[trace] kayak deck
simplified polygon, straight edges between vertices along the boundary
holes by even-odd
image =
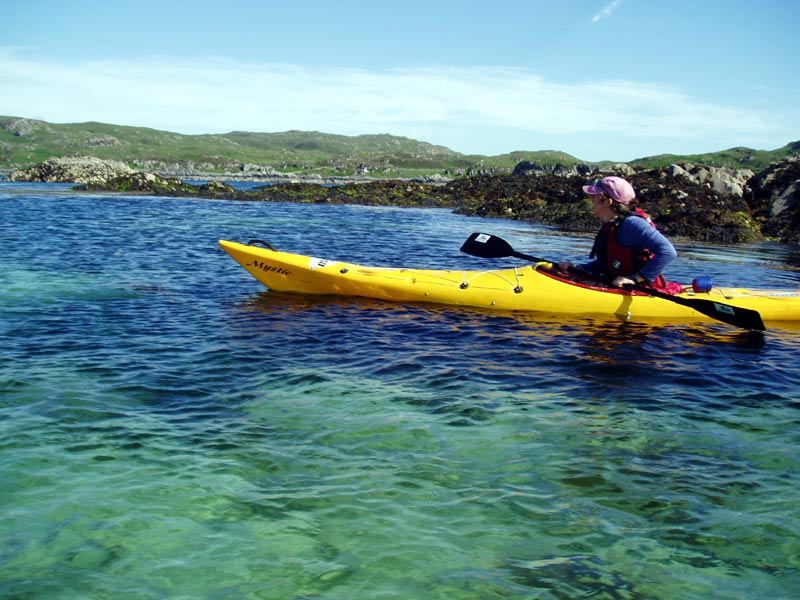
[[[288,253],[253,245],[220,240],[221,247],[259,282],[274,291],[310,294],[330,294],[356,296],[400,302],[425,302],[512,311],[538,312],[556,314],[616,316],[627,319],[657,318],[690,321],[710,321],[692,308],[636,291],[609,287],[598,282],[578,279],[553,269],[546,263],[491,270],[443,270],[373,267]],[[700,298],[759,312],[763,320],[788,321],[800,320],[800,290],[761,290],[713,287],[709,292],[695,294],[689,286],[678,298]]]

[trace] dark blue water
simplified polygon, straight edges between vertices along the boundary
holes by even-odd
[[[0,184],[0,474],[0,598],[448,598],[622,598],[627,599],[796,598],[800,584],[799,505],[800,379],[796,366],[800,330],[787,326],[759,336],[720,324],[665,325],[553,318],[331,297],[307,297],[267,292],[217,247],[217,239],[266,239],[280,249],[359,263],[437,268],[466,268],[495,264],[458,253],[461,243],[475,229],[496,233],[522,250],[552,258],[575,258],[588,251],[591,239],[513,222],[470,219],[445,211],[75,195],[64,186]],[[739,287],[800,287],[797,250],[767,243],[736,248],[679,244],[681,258],[669,274],[682,282],[703,274]]]

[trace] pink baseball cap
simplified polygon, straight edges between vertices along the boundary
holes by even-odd
[[[622,178],[614,176],[608,176],[601,179],[595,180],[592,184],[581,187],[585,193],[589,195],[594,195],[605,194],[615,201],[625,205],[629,204],[635,197],[635,192],[632,186],[629,182]]]

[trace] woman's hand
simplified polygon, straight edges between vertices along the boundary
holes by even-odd
[[[612,282],[612,286],[616,287],[621,288],[627,285],[635,285],[636,281],[628,277],[618,276]]]

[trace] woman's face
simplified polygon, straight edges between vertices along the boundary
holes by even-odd
[[[606,220],[616,215],[611,207],[611,200],[604,195],[591,195],[593,216]]]

